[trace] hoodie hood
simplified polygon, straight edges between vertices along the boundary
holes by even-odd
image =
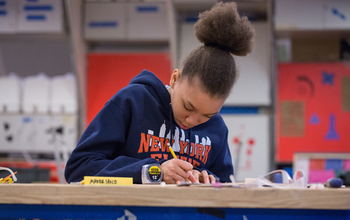
[[[151,95],[167,110],[169,111],[171,100],[170,94],[169,93],[167,89],[161,80],[153,73],[149,71],[145,70],[143,70],[140,74],[136,76],[130,81],[129,85],[138,84],[140,84],[146,86]]]
[[[170,121],[169,126],[171,133],[172,134],[174,133],[174,124],[177,125],[174,116],[172,109],[171,102],[171,97],[166,87],[160,79],[155,76],[155,74],[149,71],[145,70],[143,70],[140,74],[135,77],[130,81],[129,85],[137,84],[141,84],[146,86],[151,95],[161,103],[162,107],[168,111],[169,113],[169,117]],[[170,143],[174,142],[173,141],[173,135],[171,135],[170,136]]]

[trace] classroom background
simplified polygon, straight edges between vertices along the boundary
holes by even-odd
[[[0,165],[17,171],[18,182],[25,183],[40,182],[65,183],[63,172],[65,163],[87,125],[110,98],[144,68],[153,72],[167,85],[173,69],[178,68],[180,60],[200,44],[194,35],[193,25],[198,18],[198,13],[211,8],[217,1],[210,0],[0,0]],[[239,70],[239,78],[220,113],[229,128],[229,142],[236,181],[242,181],[246,178],[255,178],[276,169],[284,169],[291,173],[296,169],[303,169],[307,174],[310,182],[323,182],[332,177],[341,177],[346,185],[350,183],[350,0],[237,0],[239,14],[248,16],[256,32],[254,52],[244,57],[235,57]]]

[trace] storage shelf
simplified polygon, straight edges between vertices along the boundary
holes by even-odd
[[[275,34],[277,38],[304,38],[302,39],[309,38],[349,38],[350,36],[350,29],[346,30],[323,30],[325,29],[319,30],[308,30],[288,29],[275,29]]]

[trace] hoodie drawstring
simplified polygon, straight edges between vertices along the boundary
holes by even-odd
[[[173,125],[172,124],[172,107],[171,103],[169,103],[170,109],[169,113],[170,125],[170,143],[171,147],[173,143],[172,142],[172,134],[173,136],[172,132],[173,134],[172,129]]]
[[[170,123],[170,144],[172,147],[173,143],[173,130],[172,115],[172,107],[171,103],[169,103],[170,109],[169,113]],[[188,154],[192,153],[190,151],[190,150],[192,146],[191,145],[191,130],[192,130],[190,127],[189,132],[189,139],[188,150]],[[194,150],[193,148],[192,150]]]

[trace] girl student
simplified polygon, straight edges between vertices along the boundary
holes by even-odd
[[[213,183],[218,179],[222,182],[230,182],[229,176],[234,173],[228,143],[228,130],[219,112],[230,93],[237,76],[236,64],[232,55],[244,56],[252,51],[254,44],[254,31],[247,17],[238,15],[236,2],[224,3],[215,3],[211,10],[200,13],[199,19],[195,24],[195,35],[203,45],[193,50],[181,64],[179,69],[175,69],[171,75],[170,84],[166,86],[151,72],[144,70],[130,81],[129,85],[117,92],[105,105],[92,121],[84,132],[66,164],[65,175],[67,182],[79,182],[86,176],[133,177],[133,183],[141,183],[141,170],[143,165],[158,163],[164,176],[162,180],[169,184],[187,180],[192,182]],[[178,157],[174,159],[167,146],[169,142]]]

